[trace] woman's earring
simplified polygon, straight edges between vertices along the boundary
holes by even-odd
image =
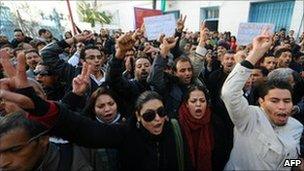
[[[169,117],[167,116],[166,115],[165,120],[169,122]]]
[[[139,130],[140,126],[140,122],[138,120],[136,123],[136,126]]]

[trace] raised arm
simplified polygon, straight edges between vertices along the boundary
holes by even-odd
[[[174,47],[171,50],[171,52],[174,57],[174,59],[180,57],[183,53],[183,51],[181,50],[179,45],[182,34],[185,24],[186,19],[187,17],[185,14],[184,18],[182,14],[178,20],[177,20],[176,24],[176,28],[174,37],[177,37],[178,38],[176,43]]]
[[[130,81],[126,79],[122,76],[123,71],[123,67],[125,55],[128,50],[132,49],[135,42],[135,37],[131,34],[127,33],[127,34],[121,36],[117,41],[117,49],[115,55],[109,62],[109,63],[106,75],[106,80],[115,91],[119,92],[120,95],[124,96],[128,96],[131,92],[125,90],[130,90],[131,86],[132,88]]]
[[[194,78],[197,78],[200,74],[200,73],[204,71],[204,62],[206,58],[207,50],[205,47],[206,43],[206,40],[208,36],[209,32],[209,31],[206,27],[206,25],[204,21],[200,26],[200,38],[199,43],[196,49],[195,54],[196,55],[190,56],[190,58],[193,66],[193,70]]]
[[[25,58],[24,53],[20,53],[17,58],[18,62],[16,70],[11,64],[4,67],[4,69],[8,74],[8,78],[0,80],[0,98],[11,101],[28,112],[27,117],[32,120],[38,121],[46,127],[51,129],[51,134],[64,138],[83,146],[94,148],[118,148],[123,141],[125,129],[117,125],[110,126],[95,122],[81,116],[67,109],[63,106],[50,101],[46,101],[37,96],[34,90],[30,85],[25,73]],[[82,84],[77,88],[81,90],[83,85]],[[0,54],[4,53],[2,50]],[[79,76],[84,76],[85,74]]]
[[[252,120],[253,115],[250,115],[251,111],[254,110],[248,103],[243,94],[242,88],[244,87],[246,81],[250,75],[253,67],[257,62],[270,47],[271,45],[271,37],[265,30],[262,34],[254,38],[253,43],[253,49],[248,56],[245,61],[241,62],[241,64],[237,64],[233,70],[228,76],[223,86],[222,91],[222,98],[228,111],[230,117],[235,126],[239,131],[243,131],[249,128],[251,124],[254,120]]]
[[[70,79],[77,75],[75,75],[75,67],[72,65],[59,58],[59,54],[63,52],[64,48],[69,47],[74,44],[78,42],[87,41],[85,40],[91,39],[92,35],[85,35],[81,34],[79,35],[75,35],[74,37],[56,42],[50,44],[43,48],[40,52],[40,53],[45,64],[52,68],[56,73],[58,76],[64,80],[72,80]]]
[[[154,60],[152,65],[152,69],[150,74],[148,78],[148,81],[149,83],[155,90],[156,91],[160,93],[164,93],[166,91],[167,83],[165,76],[164,70],[167,63],[167,56],[168,56],[170,51],[176,44],[178,38],[164,38],[161,43],[162,43],[160,46],[160,55],[157,56]]]

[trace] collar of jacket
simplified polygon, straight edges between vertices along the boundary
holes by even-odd
[[[59,158],[60,154],[59,151],[59,147],[51,143],[49,143],[48,149],[45,155],[44,156],[42,161],[37,169],[34,170],[37,171],[44,171],[46,169],[52,170],[56,170],[59,168],[57,168],[59,164]]]
[[[169,127],[169,123],[168,121],[164,121],[166,122],[164,123],[162,133],[158,135],[151,134],[146,128],[145,129],[141,123],[140,122],[140,127],[139,129],[137,128],[139,131],[141,135],[142,137],[143,135],[144,140],[150,141],[157,142],[161,141],[164,137],[166,135],[168,135]]]

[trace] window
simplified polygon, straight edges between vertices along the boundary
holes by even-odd
[[[209,30],[212,31],[217,31],[218,27],[219,11],[219,7],[205,7],[200,9],[200,21],[202,21],[206,20],[206,24]]]
[[[207,7],[205,8],[201,8],[201,20],[218,20],[219,16],[219,8],[217,7]]]
[[[279,1],[273,1],[263,2],[251,3],[250,8],[249,18],[249,22],[270,23],[274,24],[275,26],[275,31],[277,31],[281,29],[282,28],[286,28],[288,31],[289,29],[292,15],[295,1],[293,0],[283,0]]]

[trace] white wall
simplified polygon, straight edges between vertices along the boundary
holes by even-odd
[[[200,8],[204,7],[219,6],[224,2],[222,1],[190,1],[184,2],[186,1],[170,2],[168,0],[168,6],[167,11],[180,10],[180,13],[184,15],[187,15],[187,19],[185,24],[185,28],[187,28],[191,31],[197,31],[199,30],[200,22]]]
[[[304,30],[303,26],[304,24],[304,20],[301,26],[301,20],[303,16],[304,11],[303,6],[304,6],[304,2],[302,1],[297,0],[295,3],[294,10],[292,17],[290,29],[294,30],[295,32],[295,36],[297,36],[299,30],[300,33],[301,34]],[[299,27],[300,28],[300,32],[299,29]]]
[[[227,1],[222,4],[222,6],[220,6],[219,23],[219,32],[230,31],[232,35],[237,35],[239,24],[242,22],[247,22],[248,20],[250,4],[250,2],[246,1]]]
[[[255,2],[266,1],[264,0],[253,0],[249,1],[192,1],[176,1],[170,2],[169,8],[167,9],[168,11],[173,10],[180,10],[181,14],[187,14],[186,28],[189,28],[189,30],[197,31],[199,29],[200,17],[200,8],[205,7],[219,6],[219,23],[218,28],[220,32],[227,31],[231,31],[232,35],[237,35],[239,23],[244,22],[248,22],[249,13],[250,7],[250,2]],[[291,26],[290,28],[298,32],[300,26],[303,13],[303,4],[304,2],[300,0],[296,0],[292,17],[291,22]],[[303,32],[303,22],[300,32]]]

